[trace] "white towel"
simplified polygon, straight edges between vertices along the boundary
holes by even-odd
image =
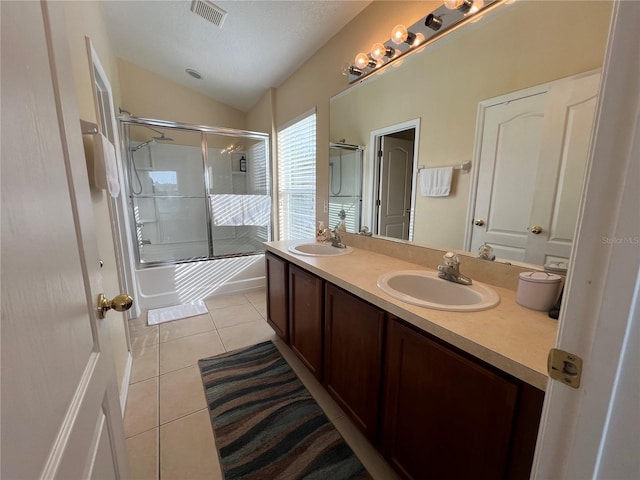
[[[267,195],[243,195],[243,225],[266,226],[270,225],[271,197]]]
[[[216,226],[236,226],[243,225],[243,214],[242,195],[226,194],[215,194],[210,196],[211,207],[211,211],[213,218],[213,224]]]
[[[101,133],[97,133],[93,137],[94,180],[97,187],[102,189],[106,189],[112,197],[117,198],[120,192],[120,186],[117,167],[117,163],[114,145]]]
[[[419,173],[420,186],[422,196],[448,196],[450,193],[453,171],[453,167],[448,167],[421,169]]]

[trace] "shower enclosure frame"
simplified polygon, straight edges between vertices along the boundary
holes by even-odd
[[[207,173],[209,166],[207,134],[226,136],[232,138],[246,138],[264,141],[267,176],[267,190],[273,205],[273,199],[270,151],[270,135],[265,133],[221,127],[215,127],[139,117],[131,115],[120,115],[118,119],[119,123],[121,150],[125,156],[125,162],[131,162],[129,146],[129,134],[125,126],[134,125],[151,128],[155,127],[175,129],[199,133],[201,137],[201,149],[203,173],[204,196],[207,228],[208,256],[204,256],[178,260],[170,260],[141,262],[139,245],[136,238],[134,238],[134,256],[137,269],[141,269],[185,263],[198,262],[227,258],[257,255],[263,254],[263,252],[255,252],[214,255],[213,222],[212,223],[211,203],[209,199],[211,183]],[[132,233],[138,231],[132,209],[133,198],[129,168],[124,167],[124,173],[125,191],[128,197],[128,205],[127,214]],[[272,239],[274,234],[273,208],[270,209],[269,219],[268,240]],[[193,196],[186,195],[176,195],[171,198],[193,198]]]

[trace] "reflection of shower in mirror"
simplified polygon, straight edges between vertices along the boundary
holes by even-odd
[[[338,156],[336,160],[329,160],[329,173],[330,195],[336,196],[340,194],[342,189],[342,164],[343,166],[342,157],[342,151],[340,151]],[[339,166],[337,168],[337,180],[335,180],[335,172],[334,167],[336,161],[339,162]],[[334,180],[337,185],[334,188]]]
[[[344,222],[346,230],[350,232],[356,232],[360,230],[361,218],[362,186],[363,148],[356,145],[345,144],[344,140],[339,143],[330,143],[329,172],[329,226],[338,225],[341,221],[341,211],[345,214]]]

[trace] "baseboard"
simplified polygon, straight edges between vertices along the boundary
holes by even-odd
[[[122,382],[120,390],[120,404],[123,418],[124,418],[129,386],[132,369],[132,355],[130,351],[129,351]]]

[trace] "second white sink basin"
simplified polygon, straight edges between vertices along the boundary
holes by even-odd
[[[487,286],[474,281],[470,286],[462,285],[439,278],[437,272],[416,270],[393,271],[378,277],[377,286],[387,294],[401,301],[420,306],[439,310],[456,311],[478,311],[491,308],[499,303],[500,297],[494,290]]]
[[[302,244],[289,246],[289,251],[296,254],[311,256],[329,256],[344,255],[352,252],[354,250],[350,247],[342,248],[334,247],[330,244],[326,243],[306,243]]]

